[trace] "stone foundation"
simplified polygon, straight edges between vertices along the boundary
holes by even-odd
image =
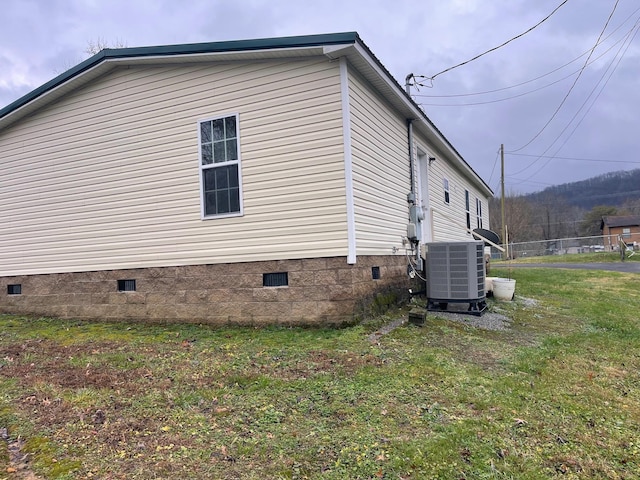
[[[410,285],[406,273],[406,259],[402,256],[359,256],[356,265],[349,265],[344,257],[153,268],[0,277],[0,311],[7,313],[93,320],[165,322],[190,322],[217,325],[340,325],[357,321],[359,317],[405,296]],[[263,287],[263,274],[287,272],[288,286]],[[119,280],[135,280],[135,291],[119,291]]]

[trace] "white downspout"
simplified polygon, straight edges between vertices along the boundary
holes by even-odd
[[[356,236],[353,179],[351,132],[350,106],[347,61],[345,57],[340,57],[339,63],[341,94],[344,159],[346,201],[347,219],[347,237],[348,245],[347,264],[356,264]]]

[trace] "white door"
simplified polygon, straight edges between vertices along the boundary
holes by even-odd
[[[418,205],[422,208],[424,219],[421,223],[422,242],[432,242],[432,237],[431,214],[429,206],[429,155],[418,149],[418,180],[417,184],[418,192]]]

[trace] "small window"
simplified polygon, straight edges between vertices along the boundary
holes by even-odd
[[[11,284],[7,285],[7,294],[10,295],[21,295],[21,284]]]
[[[288,272],[278,272],[276,273],[267,273],[263,274],[263,287],[273,287],[288,286]]]
[[[631,238],[631,229],[629,228],[623,228],[622,231],[622,237],[625,238]]]
[[[239,139],[238,116],[232,115],[227,117],[215,118],[199,122],[199,148],[201,179],[202,211],[203,217],[228,216],[242,214],[242,201]]]
[[[118,292],[136,291],[136,280],[134,279],[126,279],[124,280],[118,280]]]
[[[372,279],[377,280],[381,278],[380,273],[380,267],[378,266],[373,266],[372,269]]]
[[[443,180],[444,196],[444,200],[446,204],[449,204],[450,202],[450,196],[449,183],[448,179],[444,178]]]
[[[468,190],[465,190],[465,200],[466,220],[466,226],[469,231],[471,228],[471,224],[470,203],[470,195]]]
[[[476,197],[476,202],[477,222],[477,228],[483,228],[482,215],[482,203],[480,199]]]

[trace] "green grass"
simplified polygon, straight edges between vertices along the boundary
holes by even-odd
[[[515,259],[506,261],[500,259],[491,261],[494,266],[506,265],[509,263],[596,263],[621,262],[620,253],[616,252],[599,252],[595,253],[591,253],[552,255],[547,255],[527,257],[519,257]],[[625,257],[625,261],[635,262],[640,261],[640,252],[635,252],[635,255]]]
[[[484,330],[429,314],[424,327],[404,326],[370,344],[368,334],[406,312],[401,311],[344,329],[252,328],[212,328],[204,326],[110,324],[0,316],[0,427],[7,427],[11,441],[24,440],[22,452],[31,454],[30,468],[45,479],[147,479],[156,478],[275,479],[636,479],[640,468],[640,276],[607,272],[529,269],[510,273],[517,281],[517,302],[490,303],[490,308],[512,318],[510,329],[499,331]],[[506,271],[496,267],[492,274],[506,276]],[[536,299],[536,306],[522,299]]]

